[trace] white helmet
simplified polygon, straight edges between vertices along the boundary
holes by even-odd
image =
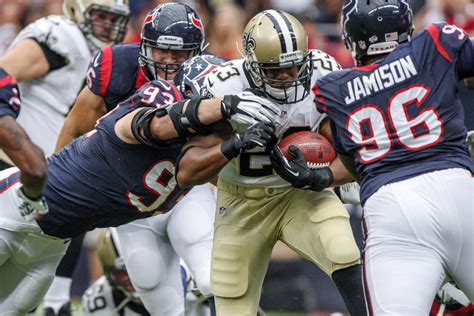
[[[63,5],[64,14],[72,21],[76,23],[85,36],[92,51],[96,51],[108,45],[118,43],[122,41],[125,35],[130,13],[129,6],[129,0],[64,0]],[[109,21],[93,20],[92,15],[96,11],[100,11],[106,13],[111,13],[117,17],[113,21]],[[107,30],[101,34],[97,32],[97,28],[102,28]]]

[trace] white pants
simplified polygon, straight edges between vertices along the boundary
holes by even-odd
[[[180,270],[180,257],[185,261],[192,273],[199,289],[204,296],[211,296],[210,281],[210,272],[211,254],[215,208],[215,197],[211,188],[207,184],[193,188],[169,213],[140,220],[118,227],[120,246],[130,278],[145,306],[152,315],[184,315],[184,298]]]
[[[364,254],[364,278],[371,315],[401,315],[405,316],[428,315],[435,295],[447,274],[451,276],[472,302],[474,294],[474,181],[470,172],[462,169],[450,169],[425,174],[406,180],[383,186],[368,199],[364,207],[364,218],[366,234],[366,244]]]
[[[25,221],[20,215],[18,208],[20,201],[15,192],[21,184],[17,182],[6,189],[0,194],[0,315],[24,315],[40,304],[54,277],[56,268],[65,252],[68,244],[66,240],[59,239],[43,234],[41,230],[35,221]],[[11,168],[0,172],[0,182],[18,169]]]

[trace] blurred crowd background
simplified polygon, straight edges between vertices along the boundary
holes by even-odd
[[[309,36],[309,47],[323,50],[335,57],[343,67],[353,67],[353,60],[341,39],[340,13],[344,0],[181,0],[198,11],[204,21],[209,52],[231,59],[241,58],[241,34],[249,18],[263,10],[271,8],[284,10],[294,15],[302,21]],[[334,286],[327,277],[312,265],[300,259],[284,245],[277,245],[274,254],[274,258],[265,282],[261,306],[265,310],[305,312],[314,315],[323,315],[338,311],[344,312],[344,305]],[[43,16],[54,14],[62,14],[62,0],[0,0],[0,56],[4,53],[18,32],[29,23]],[[420,30],[429,24],[438,21],[447,21],[463,28],[469,35],[474,36],[474,0],[408,0],[411,4],[414,12],[416,30]],[[95,260],[94,249],[95,239],[92,234],[81,256],[81,263],[75,274],[73,285],[73,295],[80,296],[91,281],[102,274]],[[171,1],[155,0],[130,0],[131,18],[125,42],[140,42],[140,31],[142,22],[148,11],[158,4]],[[466,122],[470,130],[474,129],[474,94],[460,85],[460,91],[466,104]],[[362,236],[360,226],[361,211],[359,207],[348,206],[352,215],[353,230],[362,248]]]

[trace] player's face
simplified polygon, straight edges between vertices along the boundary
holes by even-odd
[[[263,72],[267,78],[271,80],[270,85],[274,88],[280,89],[287,88],[294,84],[293,81],[297,78],[298,74],[298,69],[297,65],[292,67],[283,68],[267,69]]]
[[[113,275],[114,280],[115,278],[116,283],[121,285],[125,291],[126,290],[128,293],[132,293],[135,292],[135,289],[132,284],[126,271],[116,271]]]
[[[91,13],[92,32],[95,37],[101,41],[106,42],[111,42],[115,36],[115,32],[114,27],[119,20],[124,18],[113,13],[101,10],[92,10]]]
[[[156,48],[152,48],[152,57],[155,62],[160,62],[169,64],[167,68],[163,67],[158,68],[157,73],[160,78],[164,78],[167,80],[171,80],[175,77],[178,67],[188,59],[189,59],[190,53],[189,51],[171,50],[162,49]]]

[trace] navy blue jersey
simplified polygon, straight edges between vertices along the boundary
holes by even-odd
[[[140,144],[128,144],[119,139],[114,130],[116,121],[138,107],[144,105],[157,106],[174,103],[182,98],[176,87],[165,81],[157,80],[144,85],[137,93],[100,119],[94,130],[77,139],[58,153],[48,158],[48,180],[44,194],[50,210],[38,222],[43,231],[49,235],[64,238],[73,237],[97,227],[108,227],[121,225],[137,219],[153,215],[157,212],[167,212],[174,206],[179,198],[188,191],[178,187],[175,177],[175,162],[182,149],[180,145],[155,148]]]
[[[140,44],[119,44],[117,45],[107,46],[97,53],[95,57],[92,59],[87,72],[87,84],[90,90],[95,94],[102,97],[107,107],[107,112],[111,110],[120,102],[128,98],[147,81],[143,73],[146,69],[140,69],[138,61],[140,48]]]
[[[15,119],[18,115],[20,110],[20,100],[19,89],[17,84],[15,80],[9,75],[5,72],[3,68],[0,68],[0,117],[8,115],[13,116]]]
[[[442,23],[431,25],[413,37],[411,42],[403,44],[387,56],[382,63],[335,72],[318,80],[314,89],[318,109],[327,113],[331,120],[335,148],[338,153],[354,157],[357,170],[361,176],[361,197],[362,203],[382,185],[409,178],[423,173],[450,168],[464,168],[473,171],[474,169],[465,145],[466,132],[463,110],[458,94],[457,85],[459,80],[474,75],[474,50],[468,37],[460,28]]]

